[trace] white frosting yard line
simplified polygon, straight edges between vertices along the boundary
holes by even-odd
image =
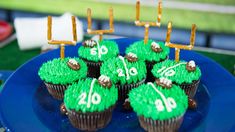
[[[126,77],[127,75],[126,80],[128,80],[130,79],[129,71],[123,57],[121,56],[118,57],[122,60],[126,73]]]
[[[93,79],[91,83],[89,92],[88,97],[87,109],[88,108],[90,108],[91,102],[91,97],[94,85],[94,84],[96,80],[97,79]]]
[[[162,68],[157,71],[157,73],[159,73],[165,69],[167,67],[163,66]]]
[[[162,72],[161,75],[162,75],[169,70],[174,68],[180,65],[185,64],[187,63],[183,62],[181,63],[179,63],[173,66],[169,67]],[[161,69],[160,68],[160,70],[161,70]],[[158,71],[158,73],[159,73],[159,72]]]
[[[101,54],[99,42],[97,40],[97,46],[98,54],[98,58],[101,58]]]
[[[154,83],[148,82],[147,84],[152,86],[152,87],[161,97],[163,101],[168,112],[171,112],[172,110],[168,103],[168,101],[164,95],[162,95],[164,94],[160,92],[153,84]]]

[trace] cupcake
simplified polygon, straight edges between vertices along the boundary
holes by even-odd
[[[81,59],[75,58],[63,58],[65,59],[56,58],[45,63],[41,66],[38,72],[38,74],[41,79],[45,84],[49,93],[56,99],[63,99],[64,93],[68,86],[74,82],[79,81],[77,80],[84,79],[87,75],[87,67],[85,63]]]
[[[181,87],[189,97],[189,108],[195,108],[196,106],[195,102],[193,99],[194,95],[196,94],[197,88],[199,84],[201,75],[201,72],[199,68],[195,63],[196,62],[192,60],[188,62],[182,60],[179,62],[177,62],[172,60],[168,60],[154,65],[152,72],[154,76],[157,80],[162,77],[168,78],[168,79],[172,80],[173,83]]]
[[[108,124],[111,120],[112,116],[112,112],[115,106],[116,102],[118,98],[118,92],[114,84],[113,86],[108,76],[101,76],[98,80],[94,78],[93,79],[89,78],[82,80],[79,81],[70,86],[69,87],[65,92],[64,103],[67,113],[69,119],[72,125],[76,128],[86,131],[95,131],[99,129],[103,128],[108,125]]]
[[[151,69],[152,69],[154,64],[161,62],[167,59],[168,59],[169,52],[170,52],[169,48],[165,46],[164,42],[156,42],[152,40],[148,40],[148,43],[146,44],[144,44],[144,41],[138,41],[129,46],[126,50],[126,54],[130,52],[135,54],[137,55],[139,60],[141,60],[145,61],[147,68],[147,81],[154,81],[153,74],[152,76]]]
[[[128,96],[127,96],[130,90],[134,88],[139,86],[139,85],[143,84],[146,78],[146,66],[144,62],[139,60],[138,59],[136,55],[132,53],[128,53],[125,57],[119,56],[117,57],[104,62],[102,66],[101,67],[101,71],[100,71],[102,75],[109,76],[114,85],[118,88],[118,97],[120,101],[124,101]]]
[[[96,78],[100,76],[100,68],[103,62],[111,58],[117,57],[119,53],[118,45],[117,45],[115,41],[106,40],[98,41],[91,40],[87,40],[81,44],[83,45],[78,49],[78,53],[81,59],[83,59],[86,63],[88,67],[88,76]]]
[[[136,112],[139,120],[140,125],[144,130],[149,132],[164,131],[170,132],[173,131],[177,131],[181,125],[181,124],[183,120],[184,113],[186,112],[188,105],[188,98],[186,94],[184,92],[179,86],[175,85],[169,80],[165,78],[160,78],[160,80],[156,83],[152,83],[150,82],[146,84],[142,85],[137,88],[133,89],[129,94],[130,105],[132,106],[134,112]]]

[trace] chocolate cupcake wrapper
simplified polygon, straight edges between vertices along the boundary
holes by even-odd
[[[87,75],[88,77],[97,78],[100,76],[100,68],[102,64],[101,62],[92,62],[85,59],[81,59],[87,64],[88,68],[88,74]]]
[[[109,107],[109,108],[102,112],[96,112],[88,113],[76,112],[73,110],[67,110],[68,114],[68,117],[71,123],[74,127],[84,131],[95,131],[99,129],[103,128],[111,121],[112,117],[112,112],[115,106],[116,105]]]
[[[130,84],[120,85],[117,84],[116,86],[118,89],[118,100],[120,101],[124,101],[127,97],[128,99],[128,94],[130,90],[139,86],[144,83],[146,78],[144,78],[144,79],[134,84]]]
[[[146,82],[154,82],[155,79],[153,78],[155,78],[152,73],[151,70],[152,70],[154,65],[163,61],[168,60],[169,56],[168,56],[164,59],[159,60],[161,61],[155,62],[145,61],[147,69],[147,75]]]
[[[53,98],[60,100],[62,100],[64,96],[64,92],[67,88],[69,85],[63,85],[57,84],[53,84],[45,82],[44,82],[46,86],[48,91]]]
[[[174,132],[178,130],[181,125],[183,120],[183,116],[181,116],[174,118],[166,120],[154,120],[150,118],[146,118],[142,116],[140,116],[138,117],[140,125],[145,131],[152,132]]]
[[[195,95],[200,82],[200,78],[199,80],[195,81],[194,80],[192,84],[183,84],[179,85],[185,92],[188,96],[189,98],[193,98]]]

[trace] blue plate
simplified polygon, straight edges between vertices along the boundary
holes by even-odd
[[[14,71],[1,71],[0,69],[0,92],[2,90],[2,86],[7,79],[13,72]]]
[[[3,126],[10,131],[76,131],[69,122],[67,117],[60,114],[59,109],[61,102],[53,99],[48,93],[44,85],[37,74],[39,67],[48,60],[59,57],[59,50],[56,50],[40,55],[29,61],[16,70],[16,71],[8,80],[5,84],[3,90],[0,95],[0,116]],[[220,66],[211,60],[191,51],[185,51],[181,50],[181,58],[188,61],[193,59],[200,66],[202,73],[201,82],[195,98],[198,102],[198,107],[195,111],[188,110],[185,115],[184,121],[179,131],[224,131],[233,130],[235,127],[235,113],[233,109],[235,105],[235,81],[234,77]],[[108,126],[100,131],[144,131],[139,125],[135,112],[126,112],[121,109],[121,104],[118,104],[114,111],[112,120]],[[120,50],[123,55],[126,47],[130,44],[138,40],[139,39],[117,39],[116,41],[119,45]],[[75,47],[67,46],[65,52],[66,56],[77,57],[77,50],[80,44]],[[174,51],[171,49],[170,59],[174,58]]]

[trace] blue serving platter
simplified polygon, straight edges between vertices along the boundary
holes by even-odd
[[[56,100],[51,97],[37,74],[38,70],[43,63],[54,58],[59,58],[59,51],[58,49],[40,55],[29,61],[16,70],[6,82],[0,95],[0,116],[1,122],[7,131],[73,131],[77,131],[69,122],[68,118],[65,116],[60,114],[59,107],[62,102]],[[188,110],[185,115],[183,123],[179,131],[230,131],[235,130],[235,113],[233,109],[235,105],[235,78],[218,64],[211,60],[203,56],[191,51],[185,51],[181,50],[181,58],[187,61],[191,60],[195,60],[196,63],[200,68],[202,72],[202,78],[197,92],[195,98],[198,103],[198,108],[195,110]],[[99,131],[112,131],[133,132],[144,131],[140,126],[136,114],[133,112],[129,112],[123,111],[119,102],[113,113],[113,117],[109,125],[105,128]],[[127,46],[138,40],[139,39],[128,39],[124,38],[115,40],[118,44],[122,55],[123,54]],[[76,46],[66,46],[65,55],[71,57],[77,57],[78,55],[77,50],[80,44]],[[174,58],[174,50],[171,50],[170,59]]]

